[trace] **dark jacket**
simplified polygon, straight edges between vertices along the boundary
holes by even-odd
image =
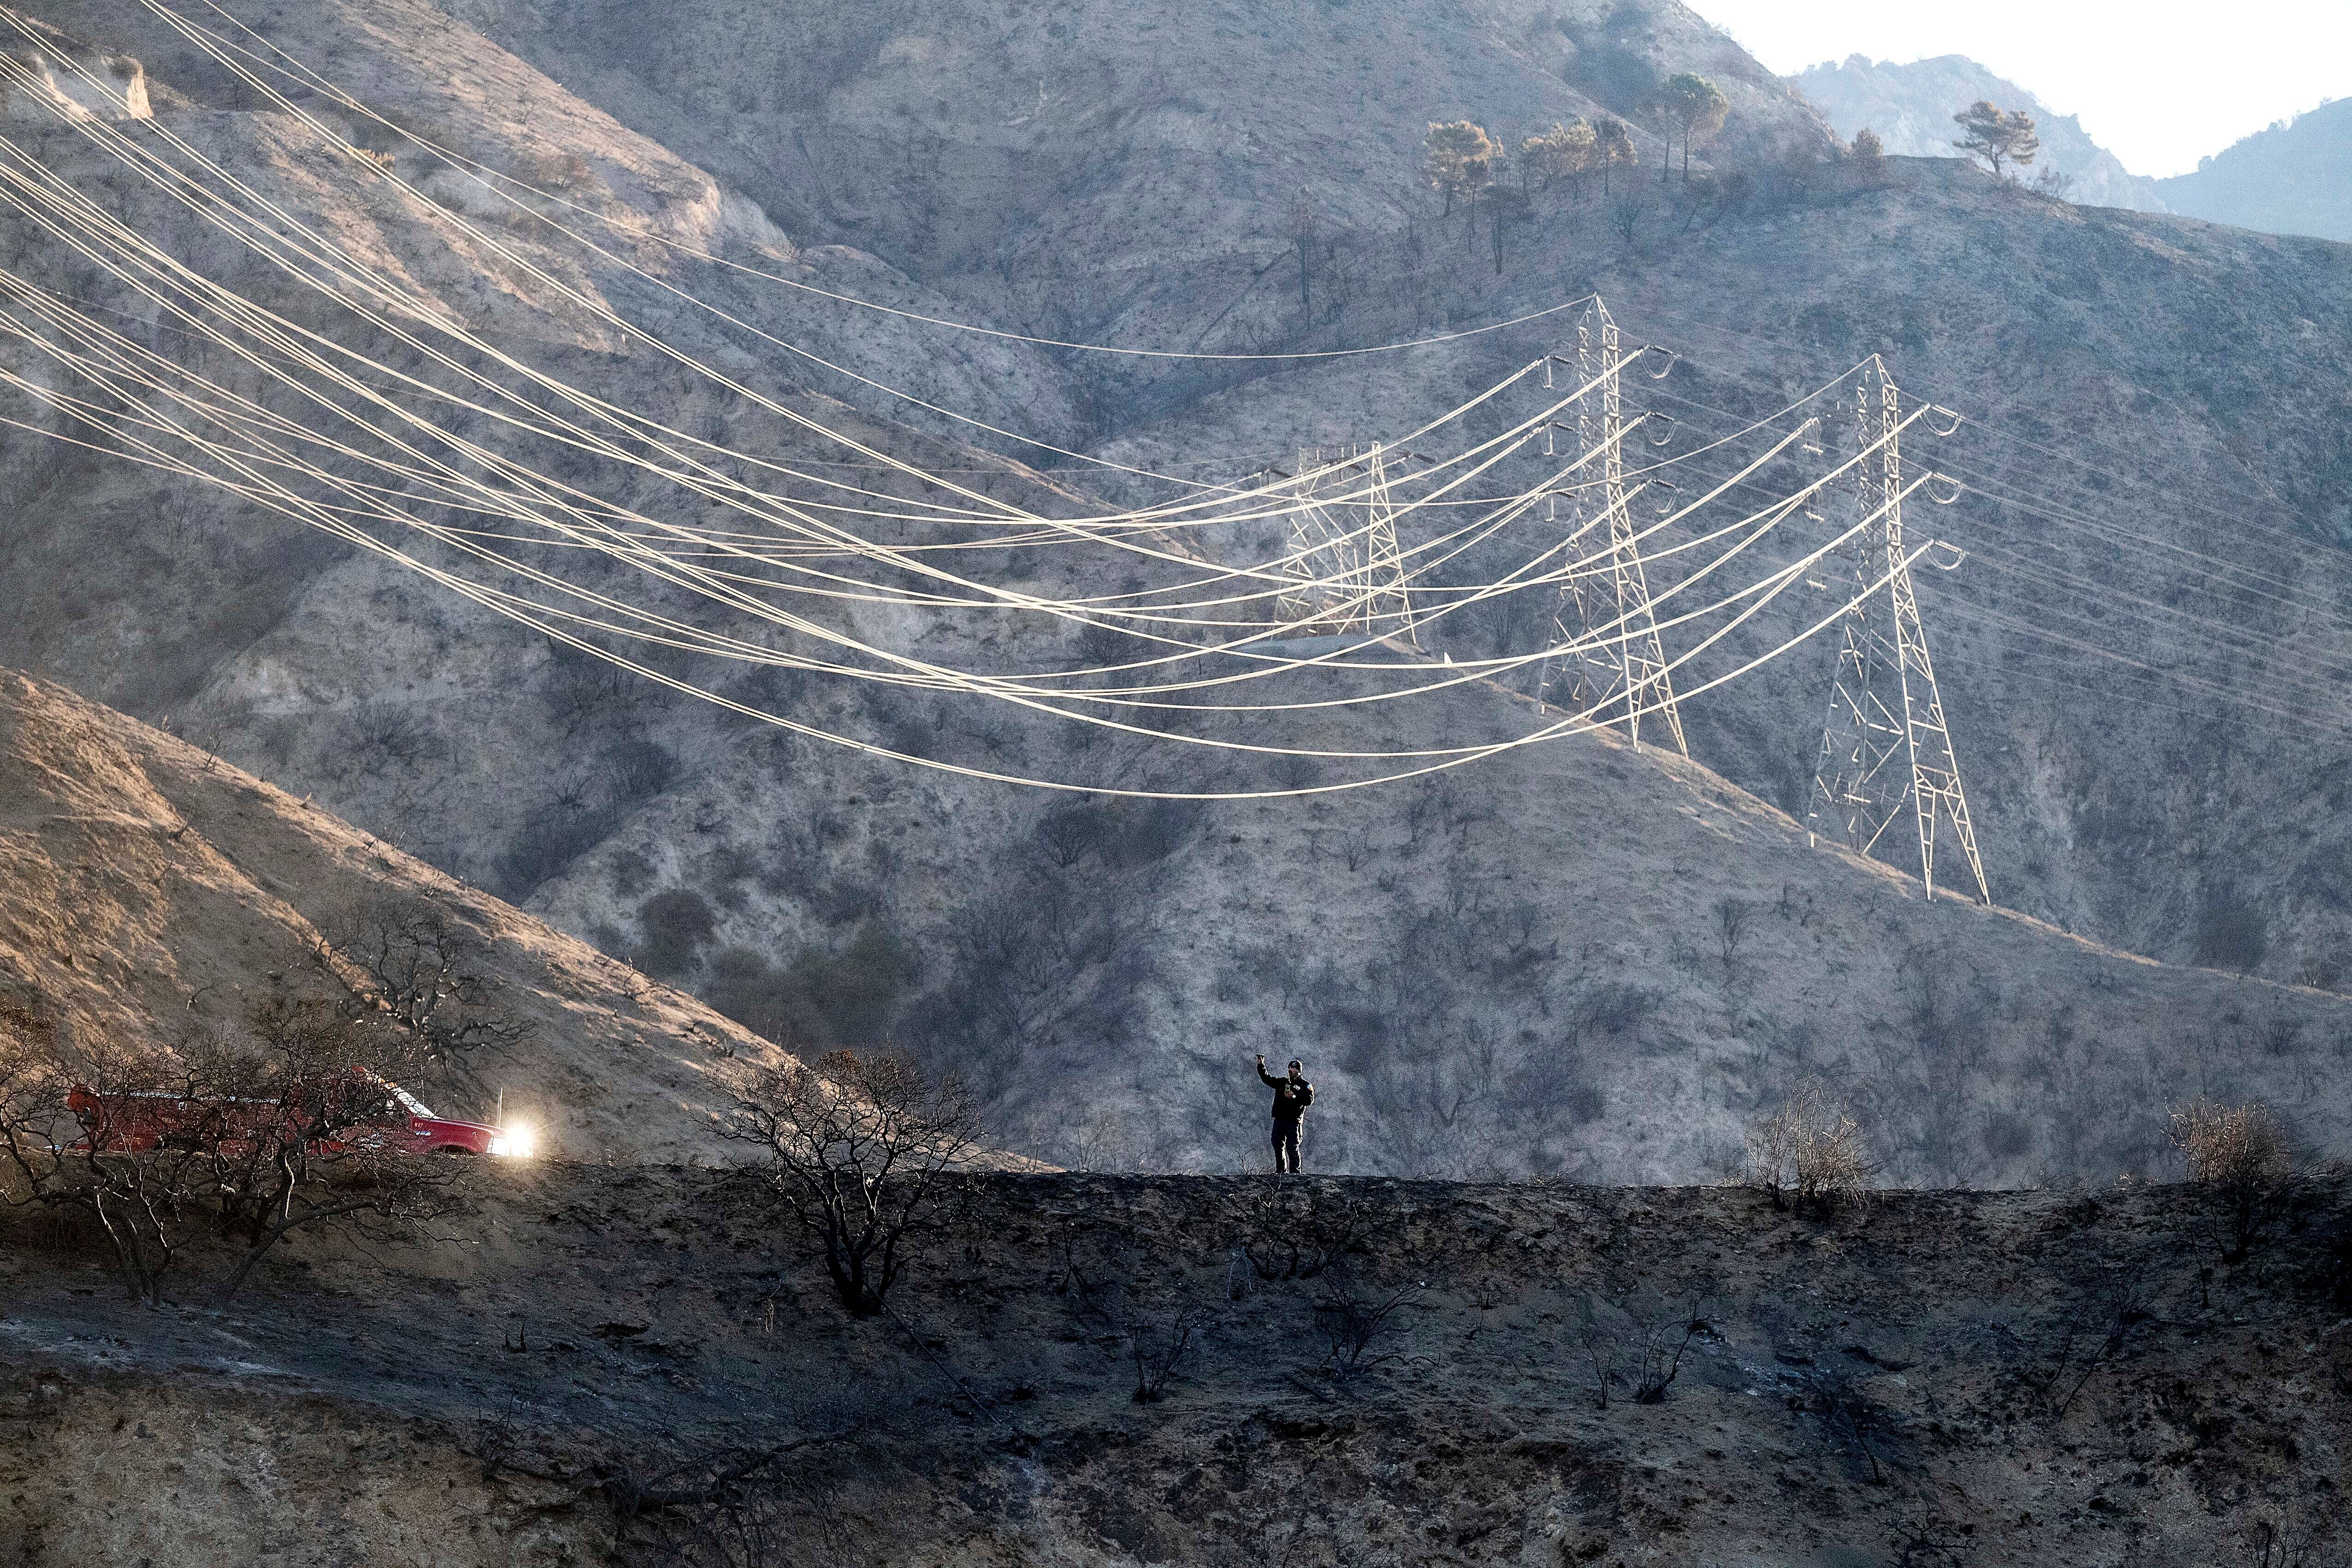
[[[1258,1069],[1262,1080],[1276,1090],[1272,1107],[1273,1119],[1279,1123],[1299,1121],[1312,1101],[1314,1091],[1311,1084],[1302,1080],[1294,1086],[1286,1076],[1278,1077],[1270,1073],[1262,1065]]]

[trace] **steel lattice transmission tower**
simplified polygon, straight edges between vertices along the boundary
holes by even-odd
[[[1853,604],[1845,617],[1842,647],[1808,812],[1809,835],[1834,837],[1859,852],[1870,854],[1895,822],[1907,818],[1916,828],[1923,883],[1932,900],[1938,845],[1948,840],[1965,861],[1981,903],[1991,900],[1919,613],[1905,544],[1900,507],[1904,488],[1898,436],[1901,422],[1898,388],[1874,355],[1857,378],[1853,425],[1857,463],[1850,489],[1860,530],[1853,549]],[[1882,574],[1885,578],[1884,597],[1869,591]]]
[[[1280,620],[1340,635],[1400,636],[1417,648],[1412,609],[1381,447],[1326,451],[1318,447],[1299,449],[1296,494],[1302,504],[1291,515],[1286,571],[1299,582],[1277,599]],[[1349,492],[1343,500],[1316,500],[1318,471],[1336,467],[1344,477]]]
[[[1583,538],[1562,587],[1553,626],[1563,642],[1602,637],[1607,646],[1548,662],[1539,679],[1538,700],[1585,713],[1597,713],[1622,698],[1625,704],[1624,727],[1638,749],[1644,714],[1662,721],[1678,752],[1689,753],[1653,609],[1635,525],[1623,490],[1622,346],[1618,327],[1597,298],[1579,321],[1577,364],[1580,385],[1599,383],[1597,410],[1591,393],[1577,401],[1577,430],[1581,452],[1601,451],[1598,500],[1588,501],[1589,483],[1571,489],[1574,532]],[[1600,523],[1587,527],[1592,508],[1600,510]]]

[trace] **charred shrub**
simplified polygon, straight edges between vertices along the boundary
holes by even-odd
[[[1368,1281],[1343,1261],[1325,1270],[1314,1305],[1316,1325],[1327,1345],[1326,1365],[1335,1382],[1343,1382],[1403,1354],[1400,1350],[1376,1350],[1391,1334],[1396,1313],[1418,1303],[1425,1290],[1424,1283],[1414,1279],[1389,1288]]]
[[[1774,1206],[1828,1216],[1860,1192],[1877,1168],[1870,1157],[1863,1128],[1822,1083],[1809,1081],[1791,1094],[1780,1109],[1750,1126],[1747,1138],[1748,1184],[1769,1195]]]
[[[761,1161],[761,1176],[784,1210],[819,1250],[842,1304],[855,1317],[880,1314],[889,1292],[922,1244],[946,1227],[947,1173],[974,1147],[980,1133],[979,1114],[970,1093],[956,1078],[934,1079],[898,1059],[837,1051],[822,1058],[814,1068],[794,1061],[747,1073],[737,1082],[719,1134],[724,1141],[751,1145]]]
[[[2241,1262],[2292,1206],[2309,1173],[2283,1120],[2270,1105],[2259,1100],[2231,1106],[2201,1100],[2171,1114],[2170,1140],[2186,1158],[2189,1180],[2207,1190],[2217,1203],[2217,1238],[2224,1263]]]
[[[568,740],[600,731],[609,733],[635,727],[657,689],[646,679],[581,649],[558,644],[546,668],[538,692],[553,727]]]
[[[763,1037],[782,1044],[864,1047],[882,1039],[916,975],[916,966],[893,931],[881,923],[868,922],[838,952],[807,949],[779,967],[753,950],[740,946],[724,949],[710,960],[705,994],[712,1006]]]
[[[2031,1358],[2020,1372],[2021,1380],[2053,1418],[2063,1418],[2102,1367],[2116,1359],[2126,1347],[2135,1330],[2151,1319],[2151,1293],[2137,1268],[2117,1268],[2095,1280],[2081,1291],[2068,1310],[2033,1337]]]
[[[1289,1184],[1252,1189],[1244,1200],[1244,1234],[1242,1250],[1257,1279],[1267,1281],[1312,1280],[1340,1263],[1347,1253],[1363,1244],[1370,1227],[1370,1216],[1356,1200],[1318,1182],[1300,1192]]]
[[[415,1154],[379,1130],[410,1125],[388,1081],[423,1065],[418,1039],[383,1014],[340,1000],[271,993],[256,1003],[243,1029],[186,1037],[172,1050],[110,1041],[78,1049],[37,1013],[0,1017],[0,1187],[7,1203],[82,1216],[105,1240],[133,1299],[160,1303],[169,1271],[198,1232],[209,1231],[243,1249],[218,1294],[227,1298],[277,1243],[297,1230],[340,1230],[373,1242],[410,1237],[417,1226],[460,1207],[462,1163]]]
[[[1158,1403],[1195,1347],[1195,1338],[1206,1321],[1206,1315],[1198,1304],[1188,1300],[1180,1302],[1167,1320],[1157,1323],[1129,1323],[1125,1331],[1136,1375],[1132,1402],[1143,1404]]]
[[[692,889],[674,889],[654,895],[640,907],[639,921],[643,942],[635,955],[635,966],[656,978],[673,979],[684,976],[697,966],[702,947],[709,942],[716,931],[717,913],[706,897]]]
[[[1679,1294],[1667,1295],[1645,1288],[1605,1295],[1583,1294],[1579,1300],[1577,1340],[1591,1382],[1591,1392],[1596,1409],[1608,1409],[1614,1388],[1628,1386],[1634,1404],[1664,1404],[1692,1346],[1713,1331],[1704,1317],[1714,1285],[1704,1281],[1692,1283]]]
[[[611,748],[604,754],[602,769],[612,797],[616,804],[635,803],[659,795],[674,782],[680,768],[676,753],[650,740],[625,741]]]

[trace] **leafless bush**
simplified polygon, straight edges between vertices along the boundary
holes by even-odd
[[[2292,1500],[2263,1503],[2244,1528],[2243,1561],[2250,1568],[2343,1568],[2348,1558],[2335,1547],[2339,1537],[2337,1524],[2342,1513],[2340,1501],[2326,1493],[2324,1486],[2308,1509],[2298,1509]]]
[[[1870,1160],[1862,1127],[1821,1083],[1802,1084],[1775,1112],[1752,1125],[1747,1134],[1748,1184],[1767,1194],[1777,1209],[1794,1205],[1797,1211],[1830,1215],[1857,1193],[1878,1167]]]
[[[635,803],[659,795],[676,779],[680,764],[675,752],[653,741],[639,739],[621,742],[607,750],[602,758],[604,776],[613,799],[616,804]]]
[[[0,1031],[0,1152],[8,1162],[10,1201],[85,1213],[105,1236],[134,1299],[160,1301],[166,1274],[199,1229],[211,1229],[246,1249],[218,1294],[230,1297],[268,1251],[295,1230],[336,1228],[376,1239],[404,1238],[462,1204],[461,1164],[409,1153],[407,1112],[394,1101],[385,1078],[421,1062],[422,1047],[390,1021],[327,1002],[273,994],[257,1005],[246,1034],[187,1039],[177,1051],[111,1044],[91,1050],[68,1049],[54,1030],[29,1015]]]
[[[1136,1384],[1132,1397],[1137,1404],[1155,1403],[1163,1397],[1167,1384],[1181,1368],[1194,1348],[1195,1337],[1206,1316],[1196,1303],[1188,1299],[1179,1301],[1171,1316],[1162,1324],[1126,1325],[1125,1333],[1136,1372]]]
[[[2222,1262],[2241,1262],[2273,1225],[2291,1207],[2308,1174],[2283,1121],[2269,1104],[2257,1100],[2232,1106],[2200,1100],[2170,1114],[2170,1138],[2187,1159],[2189,1179],[2215,1195],[2221,1205]]]
[[[297,1229],[337,1228],[373,1241],[404,1239],[463,1206],[467,1161],[415,1154],[404,1146],[409,1115],[388,1085],[426,1065],[429,1050],[423,1037],[376,1017],[358,1017],[332,1003],[280,996],[268,997],[251,1014],[249,1036],[194,1054],[194,1064],[214,1097],[215,1122],[196,1146],[205,1157],[203,1186],[214,1220],[247,1249],[218,1292],[223,1300],[233,1295],[270,1249]]]
[[[1705,1288],[1692,1289],[1686,1298],[1639,1300],[1629,1314],[1633,1326],[1633,1356],[1634,1373],[1634,1401],[1638,1404],[1663,1404],[1692,1344],[1709,1331],[1704,1316],[1709,1292]]]
[[[945,1175],[973,1148],[979,1135],[978,1115],[971,1095],[957,1078],[934,1080],[895,1058],[835,1051],[811,1068],[796,1062],[748,1073],[738,1082],[719,1137],[753,1145],[765,1155],[764,1178],[804,1233],[817,1240],[842,1304],[855,1316],[877,1315],[919,1246],[944,1227]]]
[[[1282,789],[1298,791],[1309,789],[1322,783],[1325,777],[1323,766],[1316,758],[1295,755],[1277,757],[1271,769],[1273,780]]]
[[[194,1150],[161,1145],[115,1152],[84,1147],[87,1115],[102,1133],[107,1110],[130,1095],[163,1095],[184,1086],[173,1080],[177,1066],[165,1053],[131,1047],[104,1047],[71,1061],[51,1021],[30,1008],[0,1026],[0,1152],[8,1162],[7,1200],[12,1206],[36,1205],[54,1212],[75,1212],[92,1219],[104,1236],[134,1300],[160,1301],[163,1277],[194,1231],[201,1155]]]
[[[420,1070],[478,1094],[483,1059],[512,1051],[529,1038],[529,1026],[512,1017],[500,1005],[499,981],[488,971],[486,944],[475,931],[427,899],[383,894],[353,903],[329,916],[320,928],[321,950],[363,1000],[376,1006],[410,1037],[422,1057]]]
[[[1607,1410],[1619,1378],[1622,1336],[1613,1321],[1606,1314],[1606,1309],[1589,1293],[1579,1297],[1578,1342],[1592,1378],[1591,1394],[1596,1410]]]
[[[373,699],[359,705],[346,717],[347,751],[357,756],[371,772],[389,768],[412,769],[439,750],[430,732],[412,710],[398,704]]]
[[[1612,1298],[1588,1293],[1580,1296],[1577,1338],[1592,1380],[1591,1392],[1596,1409],[1607,1409],[1615,1387],[1629,1383],[1635,1404],[1663,1404],[1692,1344],[1711,1331],[1703,1315],[1713,1289],[1709,1282],[1695,1282],[1679,1295],[1666,1295],[1643,1287]]]
[[[1150,646],[1118,626],[1088,621],[1081,626],[1075,638],[1074,657],[1078,666],[1090,668],[1114,666],[1147,654]]]
[[[1065,1231],[1060,1242],[1064,1271],[1055,1288],[1082,1330],[1105,1331],[1124,1342],[1137,1375],[1132,1398],[1137,1405],[1155,1403],[1164,1396],[1166,1388],[1197,1348],[1198,1337],[1209,1320],[1206,1310],[1190,1292],[1180,1289],[1157,1317],[1139,1303],[1137,1283],[1081,1259],[1080,1231]],[[1123,1247],[1124,1240],[1114,1234],[1108,1240],[1114,1249]]]
[[[1247,1194],[1243,1251],[1257,1278],[1269,1282],[1318,1279],[1366,1237],[1369,1217],[1357,1201],[1318,1183],[1306,1184],[1303,1192],[1290,1184],[1256,1187]]]
[[[1105,1109],[1084,1118],[1058,1117],[1053,1131],[1043,1142],[1049,1159],[1073,1172],[1126,1172],[1144,1169],[1145,1152],[1134,1124],[1125,1113]]]
[[[1755,907],[1747,900],[1727,896],[1717,900],[1713,906],[1714,926],[1723,959],[1727,963],[1734,960],[1746,934]]]
[[[1337,1265],[1324,1271],[1322,1289],[1315,1300],[1315,1321],[1328,1347],[1326,1363],[1335,1382],[1342,1382],[1404,1353],[1399,1350],[1375,1353],[1373,1348],[1389,1334],[1395,1312],[1418,1303],[1425,1289],[1425,1282],[1409,1281],[1389,1289],[1366,1284],[1346,1265]]]
[[[1075,867],[1090,852],[1098,847],[1104,837],[1099,817],[1084,805],[1064,807],[1048,813],[1039,824],[1035,834],[1041,849],[1055,867],[1065,870]]]
[[[1612,983],[1596,985],[1578,1001],[1576,1016],[1580,1027],[1616,1035],[1636,1026],[1657,1011],[1664,999],[1658,992],[1630,984]]]
[[[2080,1296],[2069,1311],[2047,1331],[2021,1378],[2054,1419],[2064,1415],[2098,1372],[2123,1350],[2133,1329],[2149,1319],[2149,1296],[2139,1270],[2123,1268],[2109,1273]]]
[[[586,160],[574,152],[541,151],[520,155],[515,162],[513,171],[516,179],[539,189],[553,191],[572,190],[588,184],[593,174]]]
[[[625,730],[638,723],[657,688],[646,679],[588,653],[565,647],[559,648],[551,661],[539,693],[557,731],[568,740],[578,738],[583,731]]]

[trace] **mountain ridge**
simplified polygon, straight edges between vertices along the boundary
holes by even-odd
[[[1865,126],[1876,132],[1890,155],[1959,158],[1952,116],[1981,99],[2033,114],[2042,144],[2034,173],[2064,176],[2067,199],[2092,205],[2155,213],[2170,212],[2158,182],[2132,174],[2115,155],[2088,137],[2076,116],[2055,114],[2029,90],[1957,53],[1899,64],[1857,55],[1808,68],[1790,79],[1848,141]]]
[[[1091,282],[1085,226],[1039,233],[1108,329],[1243,317],[1273,350],[1436,335],[1601,288],[1635,337],[1684,350],[1665,379],[1633,391],[1695,431],[1766,416],[1875,353],[1969,416],[1949,446],[1911,452],[2032,511],[1982,500],[1924,516],[1969,560],[1921,590],[1997,897],[2082,942],[1904,898],[1902,875],[1802,845],[1832,649],[1813,644],[1687,709],[1699,768],[1583,736],[1444,781],[1320,803],[1061,809],[1066,803],[905,767],[649,692],[395,570],[89,456],[23,446],[0,574],[33,615],[0,633],[0,653],[151,716],[808,1048],[897,1042],[982,1077],[1009,1136],[1042,1157],[1225,1168],[1258,1158],[1250,1051],[1276,1034],[1338,1089],[1309,1157],[1374,1169],[1548,1169],[1689,1180],[1727,1158],[1750,1111],[1806,1073],[1840,1074],[1884,1108],[1899,1169],[1921,1178],[2021,1182],[2162,1163],[2162,1110],[2196,1081],[2280,1094],[2330,1130],[2340,1113],[2325,1084],[2347,949],[2326,724],[2290,724],[2238,683],[2262,676],[2297,694],[2343,649],[2333,554],[2320,544],[2267,593],[2283,545],[2242,524],[2249,474],[2318,533],[2336,500],[2327,401],[2352,343],[2332,247],[2050,202],[1944,161],[1845,165],[1810,110],[1757,89],[1753,119],[1687,186],[1648,164],[1614,194],[1550,192],[1494,257],[1487,215],[1444,216],[1402,153],[1384,153],[1396,223],[1342,235],[1303,318],[1256,220],[1276,188],[1234,145],[1219,154],[1255,194],[1161,270],[1165,309],[1111,288],[1149,233],[1130,168],[1093,198],[1125,215]],[[1034,410],[1104,458],[1235,474],[1286,447],[1389,437],[1562,345],[1559,321],[1401,353],[1297,367],[1102,376],[1123,427],[1086,435],[1087,394]],[[282,115],[201,104],[167,49],[146,49],[159,105],[497,329],[530,341],[537,364],[787,462],[839,461],[826,443],[511,291],[474,289],[467,242],[430,205],[356,210],[311,168]],[[278,15],[288,47],[338,58],[399,112],[457,121],[481,162],[520,167],[499,116],[562,125],[629,214],[671,192],[698,212],[719,184],[442,16],[417,36],[465,47],[455,80],[331,4]],[[951,763],[1154,783],[1179,754],[1147,735],[1078,739],[1023,717],[855,683],[663,656],[658,667],[809,726]],[[836,402],[649,285],[592,268],[608,299],[798,412],[1052,518],[1097,507],[1072,468],[1045,473]],[[1033,384],[1088,382],[1067,353],[960,337],[943,350],[725,273],[676,273],[778,336],[821,324],[856,365],[935,358],[975,412],[1011,425]],[[841,604],[826,627],[979,668],[1065,668],[1102,660],[1064,627],[977,624]],[[1526,733],[1526,694],[1467,688],[1458,706],[1395,720],[1335,709],[1284,735],[1331,750],[1420,748]],[[983,571],[1057,596],[1128,591],[1046,552],[1003,552]],[[1523,652],[1533,621],[1491,615],[1432,626],[1433,658]],[[1720,47],[1684,12],[1608,24],[1696,65]],[[843,79],[836,134],[857,142],[918,105]],[[1485,42],[1474,50],[1549,110],[1582,89]],[[845,211],[785,247],[845,237],[916,263],[903,235]],[[1734,952],[1713,931],[1723,900],[1769,910]],[[1946,1102],[1951,1049],[1990,1065],[1976,1100]],[[1275,279],[1240,304],[1201,281],[1242,262]],[[961,174],[946,159],[893,164],[911,198]],[[983,321],[1034,322],[1018,265]],[[2096,471],[2119,430],[2165,465]],[[610,475],[608,496],[639,507],[672,504],[642,477]],[[968,305],[989,272],[906,282]],[[170,237],[173,220],[127,183],[108,195]],[[1116,1065],[1076,1118],[1054,1086]],[[1183,89],[1225,113],[1213,70],[1181,60]],[[761,138],[761,102],[702,131]],[[82,179],[110,180],[63,140],[48,154]],[[1253,740],[1242,721],[1202,720],[1196,740]],[[633,584],[656,610],[701,613],[686,595]],[[1795,628],[1767,616],[1741,651],[1762,652]]]
[[[2305,235],[2338,241],[2352,241],[2352,98],[2326,103],[2277,123],[2202,160],[2195,171],[2158,182],[2158,187],[2176,211],[2211,221],[2276,233]]]

